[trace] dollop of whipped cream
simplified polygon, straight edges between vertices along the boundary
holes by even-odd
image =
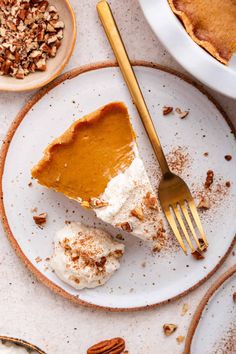
[[[113,240],[111,236],[103,230],[86,226],[80,223],[71,222],[56,234],[54,254],[51,261],[51,265],[58,277],[66,283],[77,289],[92,288],[102,285],[107,281],[120,266],[120,260],[124,252],[124,245]]]
[[[0,353],[5,354],[37,354],[36,351],[32,351],[28,350],[27,349],[23,347],[10,342],[11,341],[7,341],[3,343],[4,342],[0,341]]]

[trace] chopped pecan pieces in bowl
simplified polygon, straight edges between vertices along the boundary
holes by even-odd
[[[64,23],[60,18],[57,10],[55,6],[51,5],[45,0],[2,0],[0,10],[0,75],[9,75],[19,79],[24,79],[25,76],[36,71],[45,71],[47,67],[47,60],[56,56],[58,50],[61,45],[61,40],[63,39]]]

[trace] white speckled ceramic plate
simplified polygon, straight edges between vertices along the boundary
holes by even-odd
[[[235,354],[236,350],[236,303],[233,299],[233,294],[236,293],[236,266],[234,266],[221,276],[209,289],[201,301],[193,317],[187,336],[184,354],[231,354]]]
[[[202,261],[197,261],[190,256],[184,256],[167,228],[169,244],[165,250],[154,256],[148,246],[131,236],[125,237],[126,252],[119,270],[106,285],[92,290],[76,291],[59,280],[49,268],[45,259],[52,254],[54,233],[61,228],[66,220],[81,220],[89,224],[95,223],[101,227],[109,229],[106,225],[101,224],[75,202],[54,191],[44,188],[33,181],[31,187],[27,185],[31,182],[30,169],[40,159],[43,150],[51,140],[59,135],[75,120],[105,104],[115,100],[123,101],[128,106],[134,128],[137,133],[140,151],[153,184],[157,185],[158,166],[136,110],[118,68],[108,63],[77,69],[63,75],[32,98],[19,114],[9,131],[2,153],[1,171],[2,175],[2,208],[3,223],[14,247],[31,270],[46,284],[55,291],[79,303],[117,310],[126,310],[150,307],[181,296],[206,280],[221,264],[232,246],[236,229],[235,209],[236,201],[236,149],[235,138],[221,110],[199,89],[190,82],[166,69],[142,63],[136,64],[135,69],[166,153],[173,166],[177,154],[182,162],[181,174],[193,192],[201,191],[208,169],[214,170],[215,176],[213,200],[214,204],[210,210],[202,214],[202,220],[210,245],[206,258]],[[181,120],[175,112],[163,118],[162,108],[165,104],[190,110],[188,118]],[[39,213],[48,212],[48,220],[43,230],[33,223],[32,211],[35,207]],[[231,161],[226,161],[223,156],[227,154],[234,156]],[[225,186],[226,180],[231,182],[230,189]],[[40,257],[42,261],[37,263],[36,257]],[[116,230],[112,229],[111,233],[116,236]],[[208,157],[202,155],[208,151]]]
[[[186,32],[181,22],[172,11],[167,0],[139,0],[142,9],[146,18],[154,32],[173,57],[189,72],[202,82],[221,93],[233,98],[236,98],[236,55],[233,56],[228,66],[221,64],[206,51],[196,44]]]

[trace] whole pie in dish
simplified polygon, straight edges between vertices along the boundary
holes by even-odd
[[[126,106],[120,102],[113,102],[82,118],[72,124],[66,132],[56,139],[47,147],[41,160],[32,170],[32,175],[41,184],[64,194],[68,197],[76,200],[84,207],[92,209],[100,219],[116,227],[133,234],[141,239],[151,241],[154,249],[159,251],[165,239],[163,224],[159,211],[158,202],[139,154],[134,133]]]
[[[187,31],[194,41],[205,49],[218,60],[227,65],[236,49],[236,0],[172,0],[168,0],[173,11],[182,21]]]

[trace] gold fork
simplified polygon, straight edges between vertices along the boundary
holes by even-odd
[[[187,254],[186,247],[181,234],[184,236],[193,254],[197,250],[204,250],[208,245],[201,223],[193,198],[189,189],[185,182],[178,176],[171,172],[168,165],[159,139],[156,132],[149,112],[137,80],[131,65],[124,45],[111,10],[107,1],[103,0],[98,2],[97,6],[97,10],[101,21],[111,46],[113,50],[124,78],[143,123],[161,168],[163,176],[160,182],[158,194],[161,206],[172,230],[184,252]],[[197,247],[196,249],[191,239],[191,233]]]

